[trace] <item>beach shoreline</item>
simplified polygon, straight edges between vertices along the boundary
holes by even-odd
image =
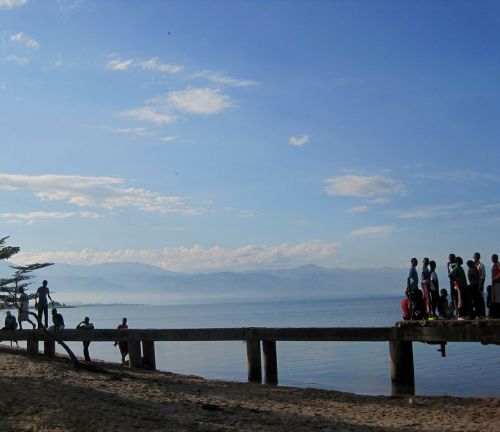
[[[139,430],[162,431],[277,431],[336,430],[357,432],[380,431],[477,431],[492,432],[500,430],[500,398],[423,397],[364,396],[328,390],[310,389],[221,381],[157,371],[131,370],[116,364],[98,361],[94,363],[106,372],[100,373],[74,369],[70,361],[62,355],[51,361],[41,356],[34,358],[22,351],[2,348],[0,352],[0,380],[3,390],[0,402],[0,428],[11,431],[135,431]]]

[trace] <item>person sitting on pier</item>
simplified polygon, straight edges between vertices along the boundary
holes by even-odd
[[[114,346],[118,346],[121,354],[122,360],[122,365],[125,365],[125,359],[128,354],[128,342],[126,341],[115,341]],[[127,320],[127,318],[122,318],[122,323],[117,326],[118,331],[119,330],[124,330],[128,329]]]
[[[22,287],[18,289],[20,290],[19,302],[20,304],[18,314],[18,320],[20,329],[22,330],[22,322],[25,321],[29,322],[32,326],[34,330],[36,327],[35,323],[32,322],[29,318],[29,298],[25,291],[23,287]]]
[[[443,289],[440,290],[440,296],[439,296],[437,305],[440,318],[443,318],[448,319],[449,317],[449,310],[448,295],[447,290],[443,288]]]
[[[403,317],[404,320],[410,320],[411,318],[411,303],[409,297],[409,289],[406,289],[405,296],[405,298],[401,301],[401,305]]]
[[[49,327],[49,330],[54,330],[59,331],[57,330],[62,330],[65,328],[64,319],[62,315],[63,314],[58,313],[57,309],[56,308],[52,308],[52,319],[53,325]]]
[[[5,326],[0,330],[17,330],[18,324],[16,319],[14,315],[9,311],[6,311]],[[14,342],[16,343],[17,347],[19,347],[18,342],[16,339]],[[11,347],[13,341],[11,340]]]
[[[89,317],[85,317],[84,320],[79,323],[76,328],[77,329],[91,330],[94,329],[94,325],[90,322]],[[90,340],[84,340],[83,343],[83,349],[85,360],[86,361],[91,361],[91,359],[89,353],[89,346],[91,342]]]

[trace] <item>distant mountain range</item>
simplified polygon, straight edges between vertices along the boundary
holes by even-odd
[[[62,303],[128,303],[161,304],[233,302],[341,298],[352,298],[397,295],[403,293],[406,282],[406,270],[389,268],[371,269],[330,269],[312,265],[276,270],[261,270],[238,272],[221,272],[190,274],[171,272],[158,267],[140,263],[122,263],[117,262],[87,266],[81,265],[59,264],[38,271],[31,287],[33,292],[43,279],[47,279],[54,299]],[[8,277],[11,273],[7,262],[0,262],[0,277]]]

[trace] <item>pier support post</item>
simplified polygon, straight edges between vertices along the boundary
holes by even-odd
[[[409,394],[415,394],[414,364],[413,359],[413,349],[411,341],[389,341],[390,355],[391,376],[392,386],[392,395]]]
[[[33,356],[37,356],[39,353],[39,342],[35,337],[34,335],[27,339],[27,351],[29,355]]]
[[[44,342],[44,354],[46,357],[53,358],[55,357],[55,341],[49,339],[45,339]]]
[[[252,337],[246,339],[247,354],[248,376],[248,381],[251,382],[261,383],[262,381],[261,351],[260,346],[260,340]]]
[[[143,361],[143,367],[144,367],[150,370],[156,370],[155,352],[154,341],[142,341]]]
[[[136,340],[129,340],[128,342],[129,360],[129,365],[131,369],[138,369],[142,367],[141,348],[141,346],[140,341]]]
[[[268,384],[274,385],[278,384],[277,354],[276,347],[276,340],[263,340],[262,343],[263,347],[264,363],[265,379],[265,383]]]

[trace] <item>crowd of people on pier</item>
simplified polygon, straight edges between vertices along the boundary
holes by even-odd
[[[401,306],[404,320],[437,319],[451,319],[455,318],[459,320],[493,318],[500,318],[500,265],[497,254],[491,255],[491,285],[486,286],[486,304],[484,298],[486,278],[486,271],[485,266],[481,261],[481,256],[479,252],[475,252],[464,268],[463,258],[452,253],[448,256],[447,271],[449,283],[450,296],[446,288],[440,287],[436,269],[436,261],[423,258],[420,273],[417,268],[418,262],[417,258],[412,258],[405,292],[405,296],[401,302]]]

